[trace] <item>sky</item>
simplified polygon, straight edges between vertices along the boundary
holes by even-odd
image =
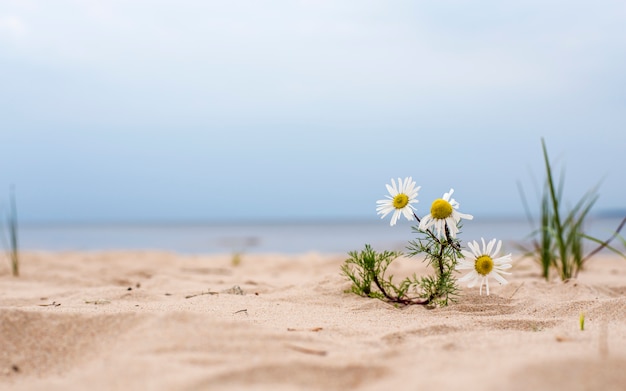
[[[3,0],[0,4],[0,209],[6,213],[11,187],[15,189],[20,220],[36,222],[118,222],[376,219],[375,201],[384,198],[390,178],[410,176],[421,186],[417,214],[428,214],[431,202],[453,187],[462,212],[486,218],[524,215],[520,186],[534,209],[545,176],[540,142],[544,138],[555,171],[564,174],[564,201],[573,204],[593,186],[600,186],[594,211],[626,210],[626,71],[626,4],[622,1],[369,1],[289,1],[27,0]]]

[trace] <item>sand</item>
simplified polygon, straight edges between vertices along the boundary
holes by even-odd
[[[539,277],[539,267],[531,260],[514,256],[515,264],[509,285],[492,284],[490,296],[479,296],[477,288],[464,288],[458,302],[446,308],[428,309],[421,306],[398,308],[382,302],[345,293],[351,284],[339,273],[345,254],[244,254],[239,265],[233,265],[231,255],[186,255],[158,252],[71,252],[22,254],[20,278],[11,277],[8,259],[0,264],[0,390],[422,390],[626,390],[626,260],[608,254],[593,258],[576,280],[547,282]],[[397,277],[429,271],[418,259],[407,259],[391,266]],[[579,313],[585,313],[585,331],[579,329]]]

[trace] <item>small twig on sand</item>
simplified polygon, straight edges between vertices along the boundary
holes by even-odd
[[[524,284],[524,282],[522,282],[514,291],[509,297],[510,300],[518,291]]]
[[[52,303],[48,304],[39,304],[39,306],[45,307],[54,306],[52,307],[57,307],[61,305],[61,303],[58,303],[54,301]]]
[[[233,313],[233,314],[244,313],[247,315],[248,315],[247,310],[248,309],[241,309],[243,310],[239,310]]]
[[[219,293],[220,292],[206,291],[208,292],[203,292],[196,294],[188,295],[184,297],[187,299],[203,295],[218,295]]]
[[[303,331],[318,332],[323,330],[323,328],[321,327],[316,327],[312,328],[288,328],[287,331]]]
[[[326,356],[327,352],[323,350],[312,349],[298,346],[289,344],[285,345],[289,348],[302,353],[321,356]]]
[[[110,304],[110,301],[108,300],[104,300],[100,299],[100,300],[85,301],[86,304],[92,304],[97,305],[106,304]]]

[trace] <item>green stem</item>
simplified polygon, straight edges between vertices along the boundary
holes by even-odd
[[[385,297],[388,301],[405,305],[416,304],[424,305],[429,303],[431,299],[423,299],[421,300],[417,299],[403,298],[399,297],[395,297],[389,294],[384,288],[380,282],[377,275],[374,273],[372,274],[373,280],[377,287]]]

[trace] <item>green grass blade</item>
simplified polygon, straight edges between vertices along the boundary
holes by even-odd
[[[544,139],[542,137],[542,147],[547,178],[549,194],[552,206],[552,217],[551,221],[555,231],[555,238],[558,249],[561,262],[561,268],[562,280],[571,277],[571,272],[568,268],[567,261],[568,257],[568,253],[563,233],[563,226],[559,211],[560,209],[560,197],[562,194],[562,185],[557,193],[555,187],[552,172]]]
[[[13,276],[19,276],[19,258],[18,235],[18,229],[17,210],[15,198],[15,192],[13,188],[11,190],[11,201],[9,221],[10,248],[10,252],[12,271]]]
[[[626,241],[620,234],[621,229],[626,225],[626,217],[624,217],[621,222],[618,226],[615,231],[610,238],[604,241],[601,241],[595,238],[585,235],[586,239],[590,240],[599,244],[599,246],[588,254],[588,255],[583,258],[583,263],[605,247],[617,253],[626,259],[626,254],[619,251],[608,245],[610,242],[617,237],[623,242],[624,246],[626,246]]]
[[[553,235],[551,231],[550,220],[551,222],[550,204],[547,192],[543,195],[541,210],[541,226],[540,239],[541,243],[539,247],[540,251],[540,261],[542,268],[542,274],[545,279],[549,281],[549,273],[552,266],[555,266],[555,258],[552,250],[553,246],[552,241]]]
[[[611,251],[615,253],[625,259],[626,259],[626,253],[625,253],[614,247],[608,244],[609,241],[603,241],[594,237],[592,237],[588,235],[583,235],[584,238],[591,241],[596,243],[599,244],[601,249],[606,249]],[[620,238],[626,247],[626,241],[624,238],[620,237]],[[589,259],[585,256],[585,260]]]

